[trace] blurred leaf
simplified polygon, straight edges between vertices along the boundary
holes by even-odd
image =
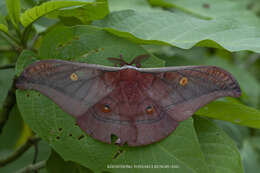
[[[213,123],[210,121],[203,118],[196,117],[194,122],[195,128],[197,133],[201,148],[204,154],[206,160],[209,165],[209,166],[211,173],[227,172],[232,173],[244,173],[241,161],[239,152],[236,147],[232,140],[219,128]]]
[[[115,172],[129,171],[129,169],[108,169],[106,165],[121,164],[142,165],[175,165],[179,168],[175,168],[176,172],[185,173],[183,172],[191,173],[189,172],[205,173],[209,172],[194,131],[192,127],[192,118],[181,123],[179,127],[168,137],[160,142],[143,147],[122,147],[115,145],[109,145],[95,140],[80,129],[75,123],[75,119],[64,112],[52,101],[38,92],[26,90],[26,91],[17,90],[17,99],[20,110],[24,119],[34,131],[51,145],[56,152],[60,154],[65,161],[72,161],[90,168],[95,172],[99,172],[107,170]],[[40,55],[41,59],[67,59],[84,62],[99,64],[112,65],[111,62],[107,61],[107,57],[113,56],[117,57],[122,54],[126,61],[130,61],[134,56],[146,53],[144,49],[139,46],[121,38],[112,35],[98,28],[89,26],[79,26],[75,27],[67,27],[57,28],[53,30],[45,36],[40,49]],[[149,60],[145,61],[144,66],[163,66],[163,61],[157,59],[153,55]],[[157,173],[158,169],[144,169],[135,169],[136,172],[142,172],[146,170]],[[172,172],[172,169],[160,169],[165,172]],[[25,63],[30,61],[23,60]],[[24,56],[23,59],[29,58]]]
[[[39,18],[37,21],[36,20],[33,24],[34,27],[36,31],[36,33],[43,33],[49,30],[54,26],[55,26],[56,23],[57,25],[60,20],[61,19],[55,19],[49,20],[51,19],[44,17]]]
[[[249,140],[245,140],[243,144],[243,147],[241,151],[241,155],[244,167],[245,172],[248,173],[254,173],[257,171],[255,170],[260,170],[260,158],[259,154],[252,145],[250,141]]]
[[[32,8],[32,7],[37,5],[38,3],[39,5],[40,0],[21,0],[21,8],[24,9]]]
[[[2,107],[6,97],[7,97],[9,89],[11,88],[13,80],[14,74],[15,74],[14,69],[10,68],[12,69],[0,69],[0,110],[1,108]]]
[[[35,150],[34,147],[32,147],[21,156],[16,160],[9,164],[4,167],[0,168],[0,172],[7,173],[12,173],[17,171],[22,168],[23,168],[28,165],[33,163],[32,162],[34,157]],[[37,162],[40,161],[45,160],[49,157],[50,153],[50,149],[49,145],[45,142],[44,141],[40,141],[38,144],[38,149],[39,149],[38,153],[38,157]],[[42,169],[38,172],[41,173],[47,173],[47,171],[43,169]]]
[[[3,16],[2,15],[0,11],[0,30],[7,33],[8,32],[8,28],[7,23]]]
[[[172,45],[184,49],[188,49],[196,45],[200,46],[220,48],[224,48],[230,51],[251,50],[251,51],[260,52],[260,41],[259,37],[260,33],[260,25],[259,19],[255,18],[254,16],[248,15],[236,17],[232,16],[222,16],[222,17],[210,20],[205,20],[181,13],[175,13],[164,11],[142,12],[130,10],[125,10],[123,11],[113,12],[104,19],[96,22],[94,24],[101,27],[115,35],[129,39],[138,43],[147,44],[159,44]]]
[[[258,154],[260,154],[260,136],[251,136],[250,141],[250,142],[254,148],[258,151]]]
[[[9,155],[16,147],[17,140],[18,140],[21,135],[23,126],[23,121],[20,114],[19,109],[18,111],[17,106],[14,106],[11,111],[7,122],[3,129],[3,131],[0,136],[0,151],[6,150]],[[0,158],[4,157],[3,156],[2,154]]]
[[[7,0],[1,0],[0,3],[0,11],[2,15],[3,13],[3,16],[6,16],[7,14],[6,1]]]
[[[237,124],[247,126],[255,128],[260,128],[260,111],[251,107],[245,106],[245,105],[232,102],[222,101],[214,101],[203,107],[198,110],[195,114],[198,115],[205,116],[216,119],[228,121]]]
[[[231,138],[236,142],[236,145],[239,149],[242,148],[243,144],[245,138],[249,138],[250,136],[250,129],[247,127],[242,126],[228,122],[219,120],[215,120],[214,122],[226,132],[229,136]]]
[[[92,171],[87,168],[81,166],[75,163],[68,161],[64,161],[53,149],[51,153],[51,154],[47,162],[46,168],[48,172],[49,173],[92,173]]]
[[[67,1],[63,0],[65,1],[52,1],[46,2],[40,5],[27,10],[21,15],[21,23],[22,23],[25,28],[39,18],[52,12],[59,9],[67,7],[80,6],[87,5],[91,5],[95,4],[95,3],[80,1]]]
[[[246,1],[247,3],[247,9],[252,11],[257,15],[259,16],[260,14],[260,1],[254,0],[248,0]]]
[[[110,11],[116,11],[128,9],[133,9],[139,11],[153,10],[147,1],[148,0],[109,0],[109,7]]]
[[[13,24],[17,29],[19,28],[20,16],[21,7],[20,6],[20,0],[6,0],[6,5],[8,10],[8,14]]]

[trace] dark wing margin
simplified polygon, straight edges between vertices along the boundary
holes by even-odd
[[[174,119],[178,121],[182,121],[193,115],[198,109],[210,102],[220,97],[229,96],[234,97],[238,97],[242,94],[238,83],[232,75],[228,72],[218,67],[212,66],[185,66],[183,67],[172,67],[162,68],[160,73],[159,69],[152,70],[152,69],[144,70],[146,69],[140,71],[145,72],[153,72],[157,77],[152,86],[147,92],[149,97],[157,100],[167,113]]]
[[[56,60],[43,60],[34,63],[27,67],[24,71],[19,77],[16,82],[16,87],[20,89],[31,89],[36,90],[49,97],[65,111],[74,116],[77,117],[84,113],[92,106],[101,99],[107,95],[112,91],[112,88],[106,85],[102,79],[103,71],[103,66],[94,65],[90,65],[82,63],[75,63],[66,61]]]

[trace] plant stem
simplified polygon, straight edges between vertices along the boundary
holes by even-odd
[[[13,64],[10,64],[6,65],[0,66],[0,69],[4,69],[15,68],[15,65]]]
[[[21,146],[13,153],[9,156],[1,160],[0,161],[0,167],[2,167],[13,161],[17,159],[32,146],[41,140],[40,139],[40,138],[36,136],[33,136],[29,138],[26,142],[26,143]]]
[[[24,49],[28,48],[27,47],[27,44],[30,33],[32,29],[32,25],[30,25],[26,27],[23,31],[21,37],[21,43]]]
[[[34,150],[35,150],[34,154],[34,158],[33,159],[32,164],[36,164],[38,156],[38,143],[35,143],[34,146]],[[35,170],[34,173],[38,173],[38,170]]]
[[[11,112],[12,108],[15,104],[16,103],[15,92],[15,83],[14,81],[16,80],[13,80],[12,86],[8,92],[8,94],[4,101],[2,109],[0,113],[0,135],[1,133],[3,128],[7,120],[8,120],[9,114]]]
[[[14,37],[8,33],[4,32],[3,32],[5,36],[6,36],[11,40],[17,44],[18,45],[14,45],[16,46],[18,46],[22,44],[18,41],[20,40],[18,40]],[[6,39],[2,34],[3,39],[4,37],[6,41],[8,41],[11,45],[15,46],[11,43],[10,42],[10,41]]]
[[[35,164],[31,164],[21,169],[14,173],[26,173],[38,170],[44,168],[46,165],[46,161],[44,160],[45,161],[41,161]]]

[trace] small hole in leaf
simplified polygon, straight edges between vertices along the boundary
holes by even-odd
[[[115,153],[114,157],[113,155],[113,159],[119,158],[117,157],[122,154],[124,150],[120,149]]]
[[[60,128],[57,130],[61,131],[64,129]]]
[[[38,94],[38,96],[41,96],[41,94]]]
[[[69,136],[72,137],[72,134],[70,132]]]
[[[202,6],[204,7],[202,8],[210,8],[210,5],[206,3],[205,2]]]
[[[56,46],[59,48],[65,46],[61,43]]]
[[[58,136],[55,138],[58,140],[61,138]]]
[[[78,138],[78,140],[82,140],[80,139],[84,138],[84,135],[80,135]]]
[[[76,123],[73,125],[78,126],[78,124]]]
[[[95,49],[95,52],[98,52],[98,49]]]
[[[25,96],[29,97],[31,95],[28,94]]]

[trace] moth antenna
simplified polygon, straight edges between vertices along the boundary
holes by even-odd
[[[120,66],[123,66],[129,64],[122,59],[121,58],[122,57],[120,54],[120,58],[110,57],[108,58],[107,59],[113,63],[114,63],[114,64],[117,68],[118,64]]]
[[[143,55],[136,56],[131,62],[129,65],[135,64],[136,66],[136,67],[140,68],[141,66],[141,61],[145,60],[151,56],[147,54],[143,54]]]

